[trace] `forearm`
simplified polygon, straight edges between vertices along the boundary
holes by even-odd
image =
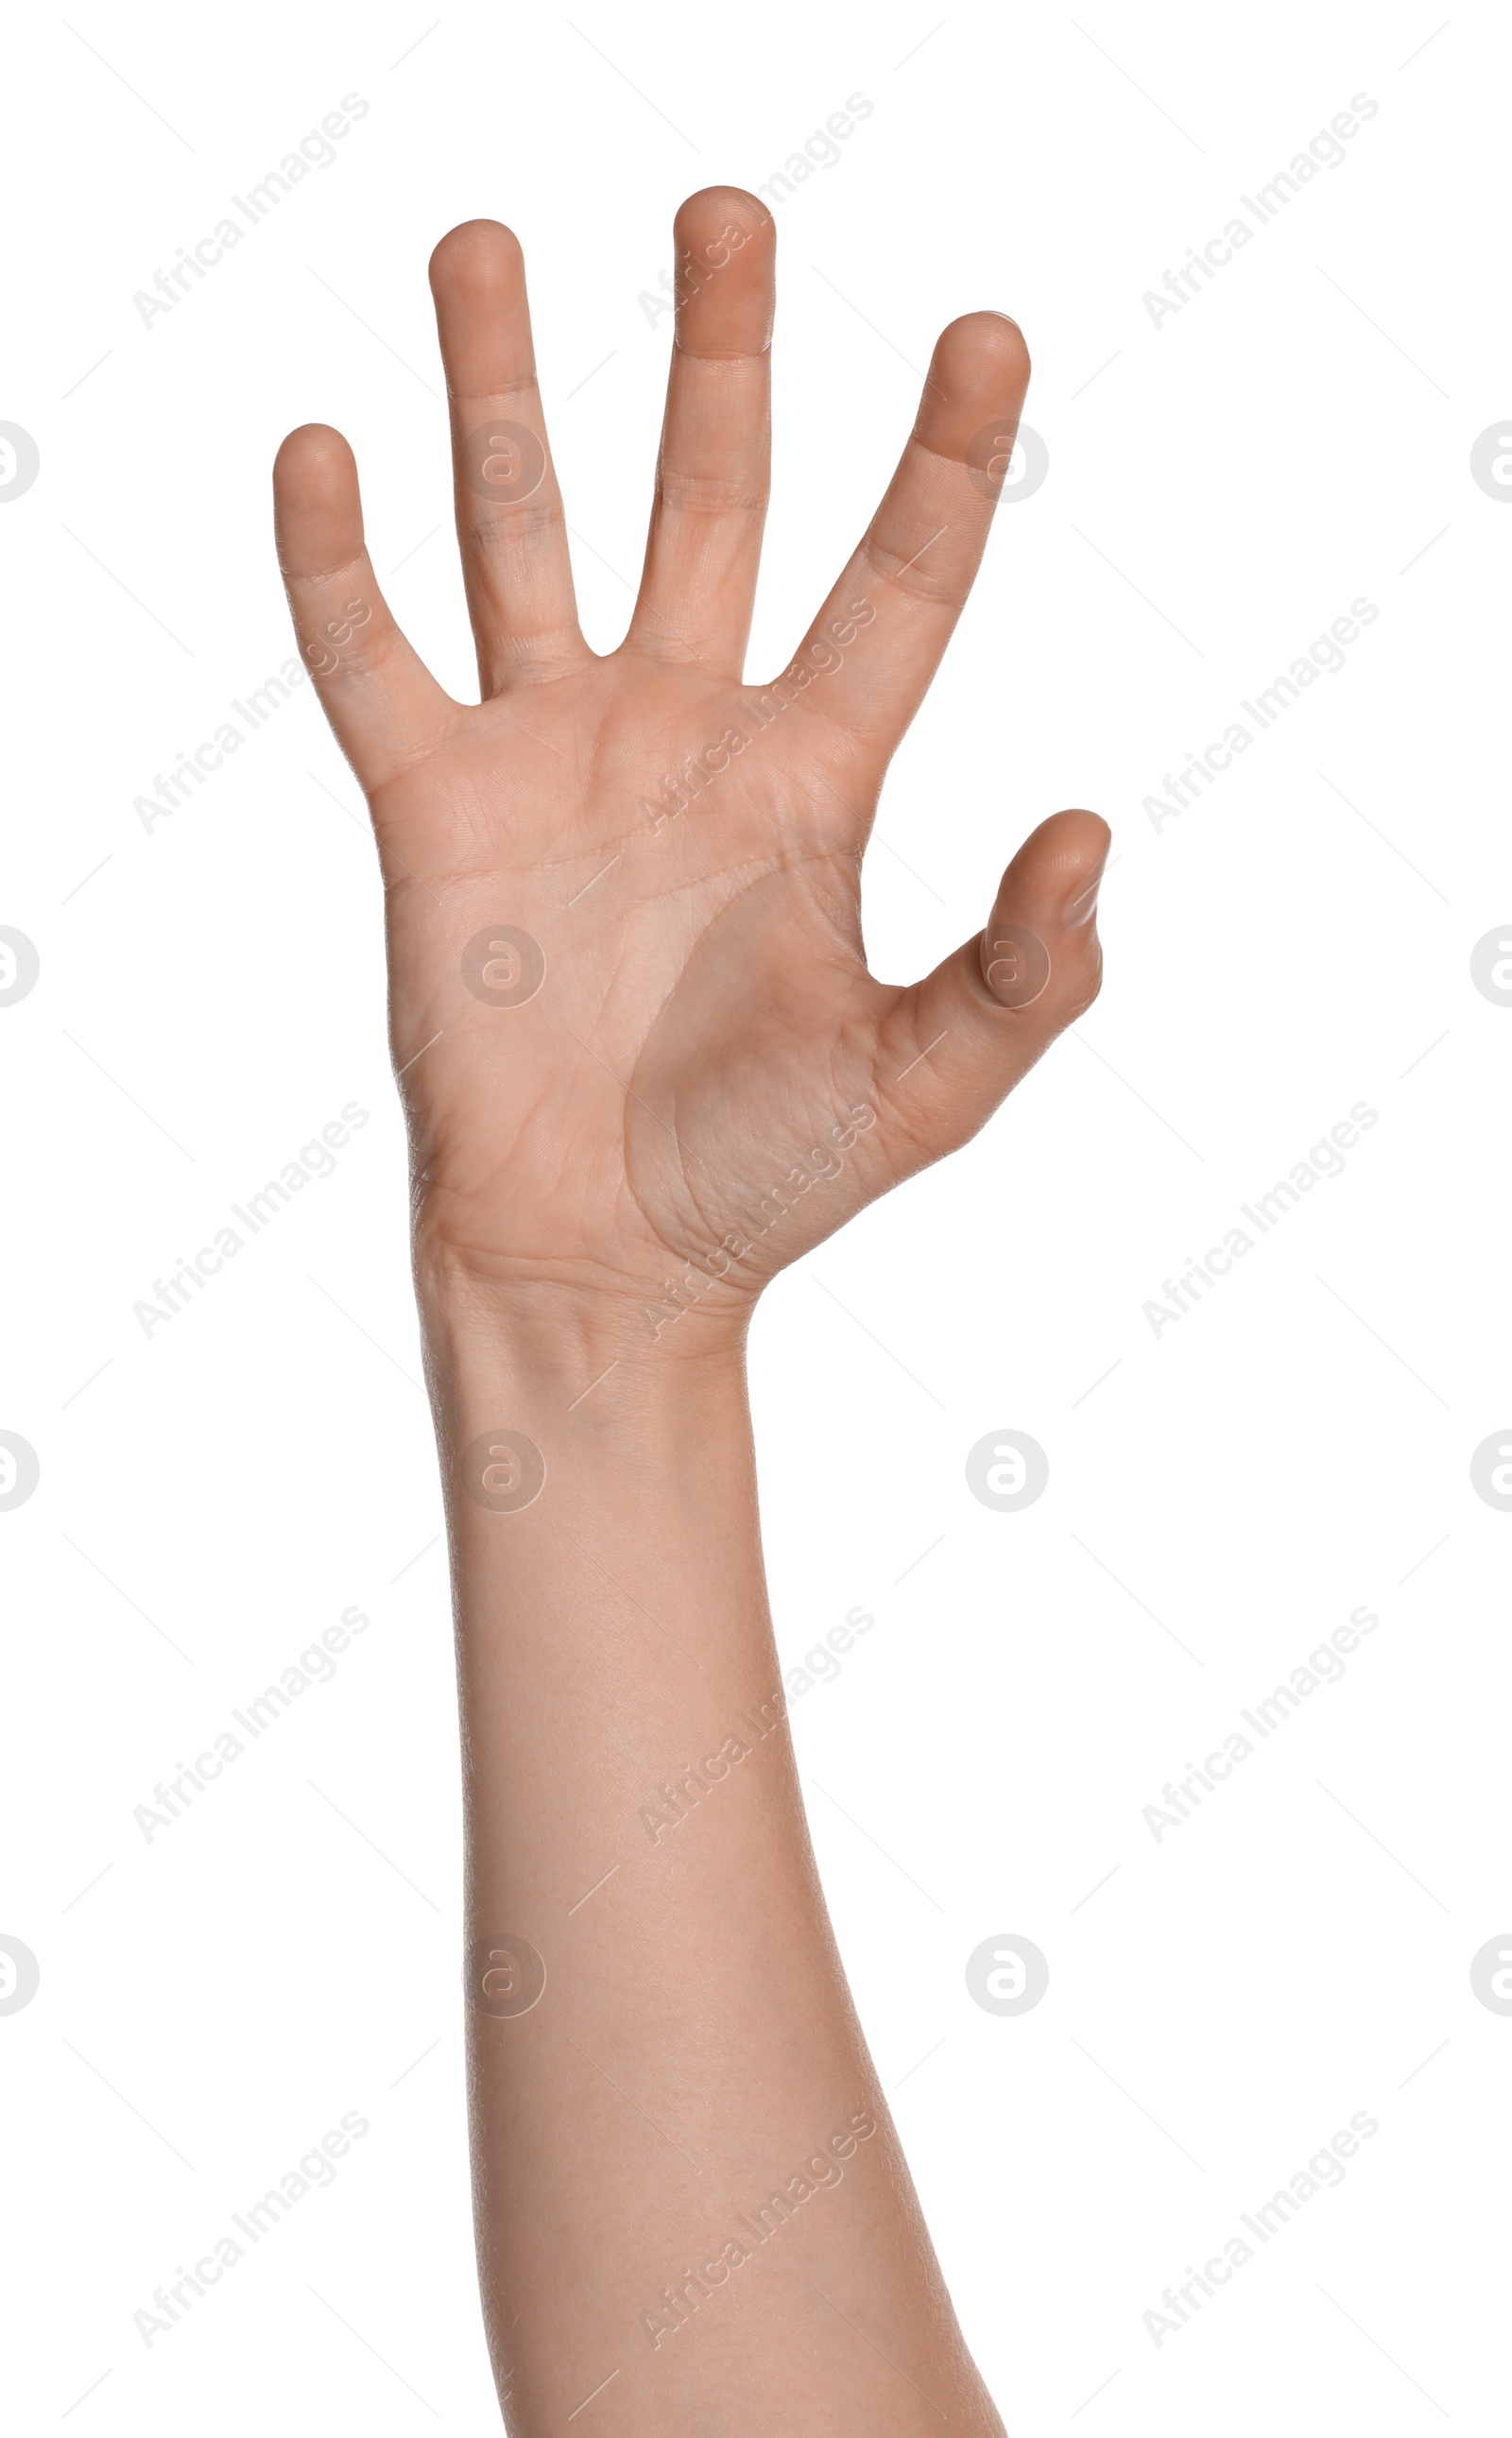
[[[571,1325],[431,1297],[425,1316],[453,1548],[467,1837],[467,1934],[475,2197],[485,2310],[501,2390],[517,2431],[556,2430],[601,2383],[584,2429],[661,2432],[675,2410],[711,2429],[747,2429],[778,2412],[784,2429],[933,2430],[941,2412],[968,2433],[999,2428],[964,2355],[847,1991],[818,1886],[800,1805],[763,1577],[741,1345],[727,1333],[701,1352],[624,1354],[579,1309]],[[485,1449],[464,1464],[464,1453],[500,1425],[535,1442],[546,1468],[539,1494],[510,1512],[478,1503]],[[545,1990],[521,2013],[538,1977],[528,1952],[488,1962],[493,1940],[525,1941],[545,1965]],[[491,1479],[506,1488],[520,1466],[506,1453]]]

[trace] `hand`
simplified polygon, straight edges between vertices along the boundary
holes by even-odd
[[[483,699],[461,705],[440,688],[393,622],[365,553],[355,462],[340,433],[308,425],[284,441],[274,472],[279,552],[301,648],[371,807],[386,891],[393,1051],[413,1134],[417,1277],[422,1292],[541,1302],[588,1295],[630,1345],[661,1337],[690,1311],[742,1326],[759,1287],[873,1197],[966,1140],[1099,986],[1095,899],[1110,834],[1095,814],[1063,811],[1035,830],[1004,874],[987,927],[918,984],[884,984],[867,972],[859,913],[859,863],[887,767],[930,682],[975,577],[1027,387],[1029,362],[1017,326],[991,311],[958,319],[939,339],[914,431],[871,525],[782,677],[766,686],[742,681],[768,484],[774,225],[752,195],[713,187],[678,212],[677,333],[642,585],[625,640],[605,658],[589,650],[577,624],[562,506],[546,446],[518,240],[497,222],[471,221],[444,238],[430,266],[452,416],[457,521]]]

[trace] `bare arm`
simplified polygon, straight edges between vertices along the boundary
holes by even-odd
[[[451,1528],[466,1798],[469,2036],[476,2209],[483,2304],[505,2416],[516,2433],[718,2431],[1001,2429],[963,2346],[840,1970],[801,1812],[763,1579],[742,1349],[760,1286],[870,1199],[967,1139],[1098,987],[1095,896],[1108,833],[1090,813],[1044,822],[1005,873],[986,929],[913,987],[875,981],[860,946],[859,860],[887,764],[928,684],[974,578],[1029,375],[1021,335],[1000,315],[970,315],[941,336],[913,435],[871,526],[782,678],[764,687],[742,678],[766,491],[773,229],[755,198],[712,188],[678,214],[679,314],[646,570],[626,641],[602,659],[583,644],[536,388],[518,244],[493,222],[454,230],[431,265],[453,417],[459,528],[483,698],[453,703],[399,636],[372,579],[349,450],[319,426],[290,435],[276,469],[280,550],[301,643],[371,804],[387,889],[393,1045],[413,1140],[416,1274]]]

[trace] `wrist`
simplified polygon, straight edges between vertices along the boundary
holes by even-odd
[[[732,1305],[722,1311],[674,1305],[649,1307],[610,1291],[536,1281],[484,1282],[416,1268],[416,1290],[428,1380],[438,1413],[502,1395],[523,1403],[544,1422],[576,1422],[582,1427],[647,1418],[669,1406],[745,1391],[745,1349],[749,1305]]]
[[[422,1299],[422,1335],[440,1459],[457,1546],[485,1546],[518,1566],[540,1562],[543,1546],[563,1560],[558,1535],[576,1521],[591,1541],[607,1535],[624,1550],[638,1545],[653,1515],[671,1520],[719,1502],[721,1482],[735,1490],[741,1512],[754,1512],[753,1452],[744,1354],[744,1331],[681,1324],[679,1352],[635,1334],[634,1312],[553,1290]],[[519,1517],[501,1544],[494,1517]]]

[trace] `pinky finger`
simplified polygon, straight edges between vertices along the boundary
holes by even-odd
[[[379,590],[365,547],[356,462],[344,436],[327,426],[306,425],[288,435],[276,455],[273,477],[278,556],[304,665],[315,681],[334,733],[368,796],[424,756],[454,724],[461,709],[435,680],[397,627]]]

